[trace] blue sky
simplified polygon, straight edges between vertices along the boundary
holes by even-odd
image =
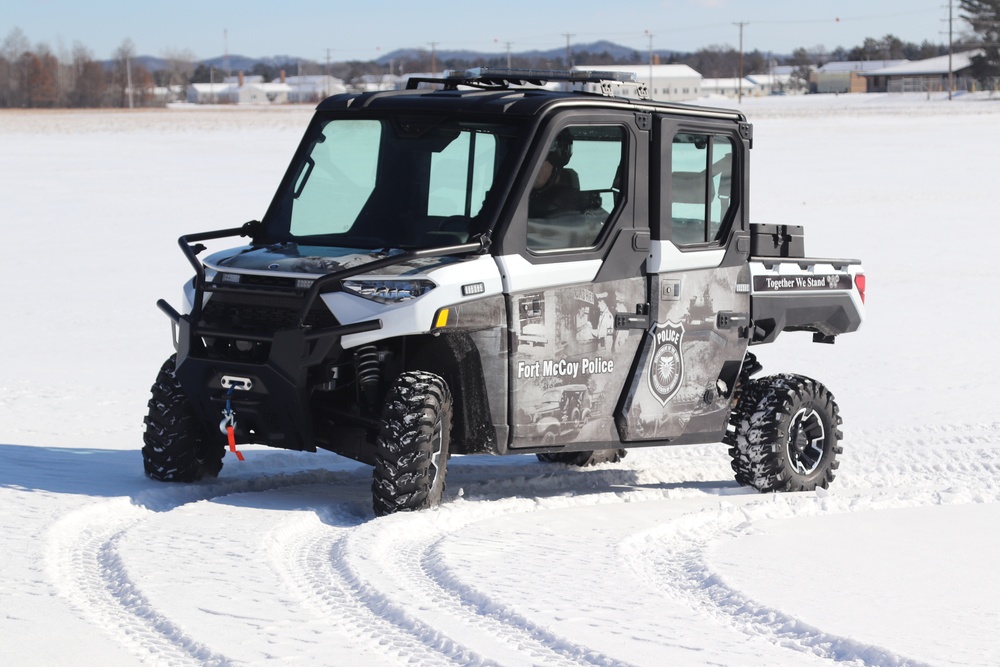
[[[79,42],[100,59],[109,58],[125,39],[131,39],[139,55],[163,56],[169,51],[189,50],[198,60],[228,53],[254,57],[292,55],[315,60],[375,59],[401,47],[429,48],[433,41],[440,50],[463,49],[505,52],[509,41],[514,52],[564,46],[569,32],[571,42],[582,43],[605,39],[643,51],[649,47],[649,32],[655,49],[690,51],[713,45],[739,45],[738,22],[749,22],[744,28],[744,49],[785,54],[800,46],[849,47],[860,45],[865,37],[881,37],[890,33],[907,41],[947,43],[947,0],[845,0],[817,3],[788,0],[654,0],[549,2],[513,0],[482,3],[448,0],[423,2],[389,0],[345,3],[328,0],[288,0],[278,3],[255,0],[176,0],[156,2],[110,0],[87,4],[76,0],[5,0],[0,17],[0,41],[20,27],[32,45],[44,42],[58,54]],[[956,20],[956,31],[965,25]]]

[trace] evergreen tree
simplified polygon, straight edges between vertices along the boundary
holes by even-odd
[[[972,58],[972,75],[985,85],[996,82],[1000,75],[1000,0],[961,0],[960,5],[961,15],[972,27],[979,39],[979,46],[984,52]]]

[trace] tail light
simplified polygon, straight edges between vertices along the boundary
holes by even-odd
[[[863,304],[865,301],[866,279],[864,273],[859,273],[855,275],[855,284],[860,296]]]

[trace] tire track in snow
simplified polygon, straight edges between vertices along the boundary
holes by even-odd
[[[753,532],[754,521],[826,515],[837,513],[959,504],[1000,502],[1000,486],[997,481],[1000,468],[1000,426],[992,424],[887,432],[876,437],[881,444],[870,451],[864,442],[857,444],[854,458],[866,471],[848,485],[855,491],[850,495],[831,496],[826,492],[770,495],[741,506],[722,501],[719,508],[681,517],[662,527],[629,537],[621,546],[625,561],[644,578],[668,594],[676,595],[722,624],[778,645],[834,661],[854,661],[864,665],[894,667],[917,667],[926,664],[879,646],[825,632],[775,608],[760,603],[727,584],[709,565],[707,551],[714,542],[727,537],[734,538]],[[914,488],[891,492],[857,493],[861,488],[949,481],[941,472],[953,473],[964,487]],[[935,450],[912,445],[917,438],[930,438]],[[979,445],[980,449],[967,450],[968,445]]]
[[[347,635],[361,638],[368,650],[400,663],[482,665],[621,665],[626,664],[573,643],[545,629],[510,608],[469,587],[442,566],[435,548],[449,535],[475,522],[503,514],[527,511],[525,502],[501,503],[486,510],[463,507],[389,517],[340,531],[331,528],[339,519],[327,514],[324,521],[302,521],[275,531],[275,566],[290,585],[325,617],[338,619],[338,628]],[[539,507],[536,503],[529,503],[528,512]]]
[[[441,540],[437,540],[420,554],[419,563],[424,577],[438,587],[434,597],[442,608],[452,607],[464,610],[464,621],[502,641],[521,653],[527,653],[531,664],[578,666],[576,665],[625,665],[629,664],[573,642],[539,625],[509,606],[498,602],[482,591],[466,583],[445,566],[439,552]]]
[[[157,611],[142,593],[137,583],[130,578],[118,550],[119,543],[128,530],[137,525],[152,514],[150,510],[132,505],[127,499],[121,498],[92,505],[72,513],[57,523],[50,537],[49,563],[51,575],[58,590],[87,621],[128,649],[139,661],[177,665],[205,665],[222,666],[232,664],[230,660],[189,638],[183,630]]]
[[[277,557],[274,564],[283,578],[323,617],[335,619],[339,630],[350,636],[360,638],[362,643],[358,650],[371,652],[401,663],[432,664],[493,665],[498,664],[475,653],[424,622],[380,591],[355,570],[350,535],[347,531],[337,531],[326,525],[332,517],[327,513],[324,522],[299,522],[275,532]],[[363,527],[355,527],[353,533]]]
[[[576,644],[542,627],[514,609],[493,599],[485,592],[465,583],[447,567],[441,553],[442,545],[449,535],[485,518],[477,515],[474,521],[466,520],[443,528],[429,516],[417,530],[412,531],[415,535],[401,545],[394,527],[378,527],[374,538],[365,542],[374,545],[364,559],[384,571],[388,570],[396,576],[393,595],[409,597],[403,604],[411,605],[422,602],[438,613],[442,625],[454,627],[464,635],[477,635],[477,640],[491,647],[491,654],[497,654],[502,664],[589,665],[619,665],[623,663],[584,646]]]
[[[264,477],[252,480],[238,479],[180,486],[167,486],[141,494],[135,499],[117,498],[92,504],[71,512],[56,522],[49,532],[46,556],[49,574],[57,590],[87,621],[125,647],[140,661],[158,664],[223,666],[234,664],[233,660],[192,639],[182,628],[156,609],[143,594],[139,583],[131,578],[118,547],[127,532],[158,512],[169,511],[189,503],[240,493],[269,490],[339,480],[344,475],[324,470]]]

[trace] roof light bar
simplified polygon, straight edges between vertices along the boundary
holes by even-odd
[[[508,68],[480,67],[464,70],[449,70],[445,72],[445,78],[451,80],[474,81],[484,82],[493,81],[574,82],[600,83],[606,81],[612,81],[624,83],[632,83],[636,81],[636,75],[632,72],[589,70],[570,71],[566,70],[550,70],[523,68]]]

